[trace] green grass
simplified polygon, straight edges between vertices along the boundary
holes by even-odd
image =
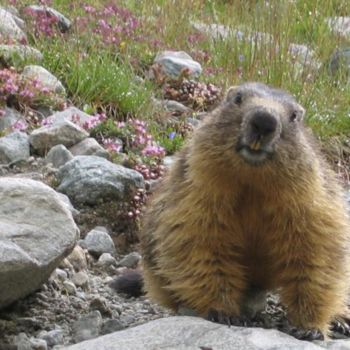
[[[147,82],[143,84],[134,79],[134,75],[144,76],[158,50],[165,49],[184,50],[198,58],[205,51],[208,61],[200,60],[204,69],[214,69],[214,74],[203,73],[201,80],[209,81],[223,88],[245,81],[260,81],[280,87],[293,93],[307,109],[307,122],[321,139],[328,139],[334,136],[346,138],[350,131],[350,119],[348,114],[350,97],[350,89],[344,85],[336,85],[329,76],[328,67],[330,57],[335,48],[350,45],[349,41],[332,33],[325,22],[326,17],[349,15],[350,11],[350,2],[345,0],[269,1],[271,6],[266,6],[267,1],[239,0],[150,0],[144,1],[134,0],[114,1],[114,3],[131,10],[141,23],[134,38],[122,37],[123,45],[105,46],[91,30],[90,24],[82,30],[75,29],[63,38],[47,38],[35,39],[35,45],[45,54],[44,66],[59,77],[65,85],[72,101],[80,106],[87,105],[114,111],[118,116],[127,114],[148,119],[154,118],[150,104],[150,93],[159,94],[158,88]],[[189,36],[196,33],[191,23],[196,21],[206,23],[221,23],[233,29],[240,29],[246,33],[259,31],[271,34],[274,38],[273,42],[260,45],[248,40],[239,41],[234,35],[225,40],[213,40],[206,36],[194,44],[189,41]],[[307,71],[296,77],[296,66],[289,57],[288,48],[291,43],[304,44],[313,49],[322,66],[318,72]],[[66,0],[54,0],[52,6],[72,19],[85,14],[80,2],[73,2]],[[99,8],[106,6],[106,1],[98,0],[86,0],[83,2]],[[158,48],[153,44],[156,39],[159,44]]]

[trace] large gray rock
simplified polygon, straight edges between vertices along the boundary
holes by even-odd
[[[197,77],[201,74],[202,68],[200,64],[192,59],[192,57],[185,52],[181,51],[163,51],[157,55],[154,62],[162,67],[163,72],[168,76],[175,79],[179,77],[181,73],[184,69],[188,69],[190,74],[191,75]]]
[[[61,13],[58,11],[50,7],[46,6],[34,5],[32,5],[25,8],[24,12],[31,14],[45,15],[49,17],[50,18],[54,17],[61,32],[65,32],[69,30],[71,26],[71,21]]]
[[[40,182],[23,178],[10,178],[2,177],[0,181],[0,302],[0,308],[6,306],[38,289],[47,279],[60,262],[74,248],[79,232],[70,212],[55,191],[46,185]]]
[[[27,124],[23,115],[16,110],[11,108],[5,107],[1,107],[5,114],[0,117],[0,131],[7,130],[11,130],[13,125],[17,122],[23,123],[23,125],[27,125]]]
[[[53,75],[51,73],[41,66],[35,65],[27,65],[23,70],[22,75],[24,78],[35,79],[39,81],[42,87],[44,87],[58,94],[65,95],[66,92],[64,87],[60,81]]]
[[[0,44],[0,59],[4,61],[7,65],[13,65],[16,63],[22,63],[28,60],[38,63],[42,61],[43,57],[40,51],[36,49],[29,46],[23,45],[10,45]]]
[[[30,143],[33,147],[38,153],[43,154],[54,146],[60,144],[61,144],[67,147],[71,147],[89,136],[89,134],[83,129],[77,125],[67,120],[59,122],[52,124],[54,125],[49,125],[43,126],[33,131],[29,137]]]
[[[30,149],[29,142],[27,134],[17,131],[15,131],[5,136],[0,138],[0,164],[8,164],[20,160],[25,160],[29,158],[30,154]]]
[[[92,116],[84,112],[73,106],[69,107],[63,111],[57,112],[50,116],[46,118],[47,123],[49,124],[53,124],[67,120],[73,122],[78,125],[82,127]]]
[[[26,35],[18,25],[13,15],[8,11],[3,8],[0,8],[0,35],[5,38],[20,42],[26,41]]]
[[[87,204],[94,205],[99,203],[100,201],[113,199],[120,200],[126,199],[135,189],[144,187],[144,181],[142,175],[136,171],[113,163],[103,158],[95,156],[77,156],[60,168],[57,177],[60,184],[57,189],[60,192],[64,193],[76,204]]]
[[[348,341],[339,341],[326,343],[322,341],[319,345],[304,341],[300,341],[276,330],[269,330],[258,328],[253,328],[231,327],[210,322],[200,318],[190,317],[172,317],[168,318],[160,319],[135,327],[120,331],[74,345],[66,348],[69,350],[92,350],[96,349],[111,350],[154,350],[158,349],[167,350],[197,350],[201,349],[224,350],[320,350],[325,348],[342,350],[350,349],[350,345]]]

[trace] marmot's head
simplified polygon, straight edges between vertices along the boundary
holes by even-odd
[[[293,97],[284,91],[272,88],[260,83],[246,83],[236,87],[231,87],[228,91],[224,102],[219,124],[226,125],[228,129],[234,129],[232,136],[236,151],[243,160],[252,165],[261,165],[266,161],[273,158],[278,149],[284,149],[286,145],[290,146],[294,144],[298,138],[298,134],[302,129],[300,125],[302,121],[304,113],[303,107],[299,105]]]

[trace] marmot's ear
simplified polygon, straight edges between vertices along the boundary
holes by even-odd
[[[227,102],[233,101],[236,95],[238,86],[233,86],[229,87],[229,88],[226,93],[225,100]]]
[[[304,107],[303,107],[300,105],[298,105],[298,118],[300,121],[303,120],[305,114],[305,110]]]

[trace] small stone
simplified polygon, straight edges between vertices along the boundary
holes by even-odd
[[[66,281],[68,277],[68,276],[67,272],[61,269],[57,268],[56,268],[52,276],[54,279],[57,276],[58,279],[62,282]]]
[[[73,106],[71,106],[62,111],[57,112],[47,117],[46,120],[48,124],[55,124],[66,120],[74,123],[80,126],[80,127],[84,127],[84,125],[92,116],[88,114]]]
[[[135,322],[135,317],[131,315],[122,315],[120,318],[120,320],[123,324],[128,325],[129,325]]]
[[[57,177],[60,183],[57,189],[60,192],[66,193],[75,205],[95,205],[108,200],[127,200],[129,196],[135,192],[137,188],[144,188],[144,180],[141,174],[133,169],[129,169],[120,165],[115,164],[103,158],[91,155],[92,156],[77,156],[60,168]]]
[[[26,134],[19,131],[15,131],[3,137],[0,137],[0,163],[7,164],[19,161],[28,159],[30,155],[28,136]]]
[[[20,122],[22,124],[26,127],[27,126],[27,122],[25,120],[24,116],[16,110],[11,108],[5,107],[1,107],[0,109],[5,113],[0,119],[0,129],[1,131],[6,130],[10,130],[14,129],[12,127],[16,122]]]
[[[329,70],[331,74],[335,77],[339,72],[345,75],[344,73],[347,73],[346,76],[349,76],[350,70],[350,47],[340,49],[336,49],[332,54],[329,65]],[[348,84],[350,80],[348,77]]]
[[[95,338],[99,335],[100,330],[102,326],[102,318],[101,314],[98,310],[94,310],[87,315],[82,317],[77,321],[73,325],[73,338],[76,343],[82,342],[82,341],[90,339]]]
[[[107,306],[107,302],[105,298],[99,297],[95,297],[90,303],[90,310],[98,310],[102,315],[107,317],[111,317],[112,315],[111,309]]]
[[[79,155],[93,155],[109,159],[109,153],[93,138],[86,138],[86,139],[82,141],[74,146],[70,148],[70,151],[74,156]]]
[[[101,331],[101,335],[103,335],[115,332],[126,328],[126,325],[121,320],[117,319],[108,319],[103,323]]]
[[[332,31],[340,36],[347,38],[349,38],[350,36],[350,17],[343,17],[339,16],[341,17],[330,17],[326,19],[326,22],[329,27]]]
[[[43,87],[55,92],[56,93],[61,95],[65,95],[66,93],[65,89],[61,82],[53,75],[51,73],[41,66],[35,65],[29,65],[25,67],[24,68],[22,74],[23,78],[33,79],[37,80],[41,85],[41,87]]]
[[[194,128],[199,126],[200,122],[198,119],[192,118],[187,118],[187,123],[191,124]]]
[[[30,340],[29,340],[32,350],[47,350],[48,346],[47,347],[47,342],[43,339],[30,338]]]
[[[177,113],[181,114],[185,113],[189,113],[191,110],[190,108],[177,101],[171,100],[164,100],[163,103],[164,106],[168,111]]]
[[[71,253],[67,258],[74,268],[74,270],[78,272],[82,270],[86,270],[87,268],[87,261],[84,249],[81,246],[77,245],[76,245]]]
[[[67,280],[63,282],[63,285],[68,294],[74,295],[75,293],[76,295],[76,287],[73,282]]]
[[[146,186],[147,193],[153,193],[161,183],[161,178],[157,179],[150,179],[145,182],[145,186]]]
[[[60,268],[67,269],[70,271],[74,271],[74,269],[72,265],[67,258],[66,258],[62,260],[59,265]]]
[[[175,160],[174,156],[166,156],[165,158],[164,156],[163,163],[166,168],[170,168],[170,167],[175,161]]]
[[[14,345],[16,345],[18,350],[32,350],[30,340],[26,334],[24,333],[20,333],[14,337]]]
[[[40,327],[40,321],[38,320],[34,317],[20,317],[16,320],[18,328],[19,327],[35,329],[39,329]]]
[[[116,259],[109,253],[103,253],[99,258],[97,262],[97,266],[104,267],[108,267],[108,266],[116,264]]]
[[[84,242],[90,254],[94,255],[99,257],[101,254],[106,253],[115,254],[115,248],[114,243],[112,239],[105,228],[96,227],[87,234],[84,240]]]
[[[124,257],[121,261],[119,261],[118,265],[123,267],[132,268],[136,267],[140,260],[141,260],[141,256],[140,254],[136,252],[132,252]]]
[[[181,51],[163,51],[156,56],[154,63],[160,65],[164,73],[168,76],[175,79],[179,77],[184,70],[188,70],[188,74],[197,77],[201,74],[202,68],[200,64],[192,59],[192,57],[185,52]]]
[[[71,153],[64,145],[60,144],[55,146],[51,148],[46,157],[46,161],[47,163],[51,163],[55,168],[59,168],[61,166],[65,164],[72,159],[73,159],[73,155]]]
[[[64,342],[64,338],[63,331],[60,329],[53,329],[55,330],[47,331],[49,332],[45,331],[40,332],[39,337],[39,338],[44,339],[49,347],[54,347],[52,346],[63,344]]]
[[[72,280],[73,283],[78,287],[87,287],[89,283],[89,278],[86,272],[80,271],[73,275]]]
[[[58,122],[52,125],[46,125],[34,130],[31,134],[29,138],[30,143],[33,147],[38,153],[43,154],[54,146],[61,144],[67,147],[70,147],[81,141],[90,135],[84,130],[80,127],[69,121],[65,120],[66,121]]]

